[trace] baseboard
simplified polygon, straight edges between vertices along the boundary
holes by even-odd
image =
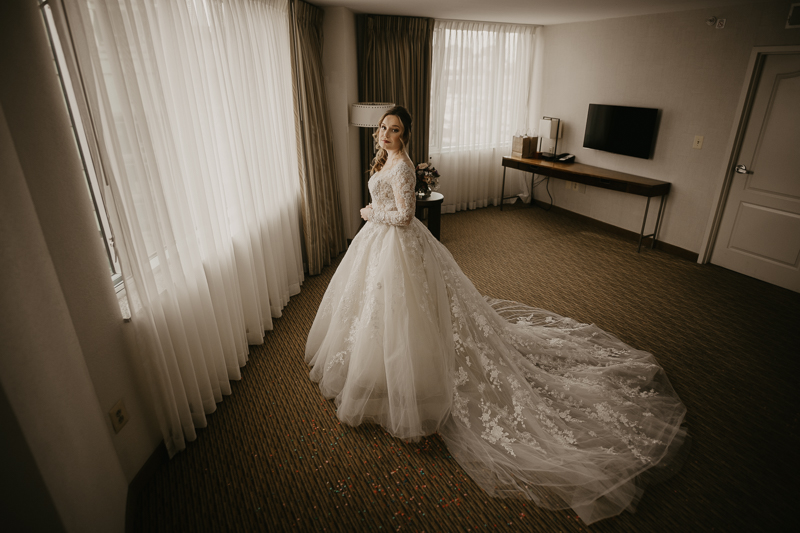
[[[596,227],[604,229],[606,231],[626,237],[634,242],[638,242],[639,234],[635,232],[568,210],[554,205],[552,206],[547,202],[536,200],[537,205],[572,218],[586,222]],[[699,254],[662,241],[657,240],[655,244],[654,248],[689,261],[697,262]],[[642,247],[649,246],[653,238],[643,238]]]
[[[168,453],[163,440],[141,468],[129,485],[127,494],[125,524],[125,528],[126,532],[130,533],[134,531],[134,526],[133,513],[138,507],[138,500],[141,493],[148,482],[161,467],[169,461]]]

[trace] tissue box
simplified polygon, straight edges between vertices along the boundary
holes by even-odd
[[[518,136],[514,136],[512,142],[512,156],[524,158],[534,158],[537,151],[538,141],[538,137]]]

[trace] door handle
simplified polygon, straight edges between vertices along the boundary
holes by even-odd
[[[748,170],[746,166],[742,164],[735,166],[735,169],[736,173],[743,174],[752,174],[753,172],[754,171]]]

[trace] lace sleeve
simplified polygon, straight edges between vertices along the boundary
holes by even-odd
[[[390,181],[397,210],[388,210],[380,206],[373,205],[373,210],[370,220],[383,223],[389,225],[402,226],[406,226],[410,224],[415,214],[416,200],[414,189],[416,178],[414,172],[404,163],[398,162],[401,168],[391,177]]]

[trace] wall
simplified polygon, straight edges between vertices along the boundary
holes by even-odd
[[[38,469],[30,474],[41,476],[66,531],[123,531],[127,484],[108,432],[58,278],[25,178],[4,114],[0,112],[0,156],[3,193],[0,197],[0,270],[0,300],[3,304],[0,319],[0,383]],[[3,492],[14,494],[13,487],[17,481],[3,475]],[[15,434],[13,421],[7,419],[1,433]],[[36,505],[48,510],[48,499],[38,492]],[[4,456],[2,461],[15,461],[15,456]]]
[[[744,81],[747,65],[753,46],[800,44],[800,30],[784,28],[790,2],[772,2],[551,26],[545,27],[543,114],[564,120],[564,136],[557,151],[573,153],[583,163],[671,182],[672,186],[659,235],[661,240],[692,252],[699,252],[707,222],[716,201],[715,193],[722,170],[729,156],[726,147],[736,116],[736,108]],[[653,159],[645,160],[581,148],[589,103],[597,103],[661,108],[662,115]],[[557,206],[639,233],[645,202],[643,198],[590,187],[581,187],[578,191],[566,190],[563,181],[553,179],[550,188]],[[726,27],[720,30],[706,25],[705,20],[712,15],[726,20]],[[702,149],[692,149],[695,134],[705,136]],[[538,200],[547,200],[546,192],[541,187],[535,192]]]
[[[361,226],[360,211],[362,207],[361,189],[360,150],[358,140],[358,128],[349,125],[349,104],[358,102],[356,36],[355,38],[355,16],[349,9],[341,7],[327,7],[325,11],[323,26],[324,41],[323,52],[323,72],[330,113],[337,172],[339,182],[345,233],[347,238],[352,239]]]
[[[9,318],[3,311],[0,322],[0,454],[2,464],[0,482],[0,514],[4,529],[11,531],[65,531],[62,523],[27,440],[7,396],[3,382],[10,374],[5,368],[10,364],[18,368],[21,362],[12,350],[16,351],[18,343],[25,345],[25,339],[18,336],[19,321],[12,318],[30,313],[30,310],[15,308]],[[19,223],[19,209],[27,200],[24,189],[16,191],[10,182],[14,178],[18,185],[23,184],[18,164],[2,110],[0,106],[0,174],[3,193],[0,197],[0,272],[4,273],[0,279],[0,303],[10,302],[15,291],[26,291],[24,302],[29,302],[34,295],[26,292],[28,283],[11,273],[7,262],[14,259],[13,254],[18,251],[11,240],[14,225]],[[43,276],[38,272],[43,266],[34,260],[34,270],[30,271],[25,264],[22,272],[29,271],[33,278],[26,280],[37,289]],[[20,237],[25,241],[24,248],[30,251],[30,240],[39,236],[22,233]],[[15,268],[21,266],[15,260]],[[37,259],[47,260],[46,256]]]
[[[41,16],[34,1],[13,0],[0,5],[0,101],[3,110],[0,175],[2,179],[2,244],[0,320],[1,337],[0,382],[66,531],[114,531],[123,529],[127,485],[161,441],[154,415],[147,402],[147,389],[143,386],[125,349],[125,329],[110,279],[105,253],[97,232],[96,223]],[[115,435],[107,411],[122,397],[130,414],[128,425]]]

